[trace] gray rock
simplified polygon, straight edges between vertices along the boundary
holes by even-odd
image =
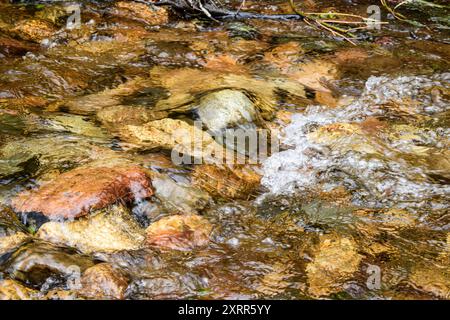
[[[195,109],[199,118],[207,128],[213,132],[219,132],[224,129],[253,122],[257,120],[257,112],[253,103],[242,91],[227,89],[211,93],[201,98],[198,103]]]

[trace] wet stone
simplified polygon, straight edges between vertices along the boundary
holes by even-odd
[[[116,167],[106,167],[78,168],[59,175],[56,179],[45,184],[36,190],[25,191],[18,195],[12,202],[13,207],[17,211],[25,213],[30,212],[39,212],[53,219],[70,218],[74,218],[88,214],[90,210],[101,209],[119,200],[128,201],[150,197],[153,193],[150,180],[142,169],[138,167],[128,166],[120,166]]]
[[[147,236],[146,241],[148,245],[164,248],[179,250],[185,251],[204,246],[208,244],[212,228],[211,224],[203,217],[196,215],[176,215],[163,218],[151,224],[146,230]]]
[[[344,282],[350,279],[358,269],[362,256],[358,254],[356,243],[352,238],[329,235],[325,235],[321,237],[314,260],[307,265],[306,270],[308,278],[309,292],[314,296],[326,296],[332,293],[343,291],[343,286]]]
[[[219,132],[227,128],[231,128],[240,125],[253,122],[257,120],[257,113],[253,104],[253,103],[243,92],[235,90],[223,90],[208,94],[200,99],[198,104],[195,108],[197,116],[204,126],[213,132]]]
[[[18,23],[16,25],[11,31],[16,34],[23,39],[33,41],[38,43],[45,39],[49,38],[56,32],[56,28],[51,24],[43,20],[35,19],[25,20]]]
[[[0,256],[15,249],[25,242],[30,238],[26,229],[21,223],[16,215],[8,208],[4,208],[0,207]]]
[[[2,257],[2,263],[0,266],[0,271],[4,272],[11,278],[22,282],[33,287],[39,287],[48,281],[51,283],[59,283],[78,272],[82,272],[89,267],[93,265],[93,261],[90,257],[79,254],[76,250],[69,248],[55,246],[48,243],[33,241],[22,246],[14,252],[6,257]]]
[[[92,299],[99,299],[103,300],[108,299],[124,299],[126,290],[128,286],[128,278],[120,271],[116,269],[111,265],[107,263],[101,263],[87,269],[83,274],[81,278],[81,288],[78,293],[82,296]]]
[[[97,113],[97,117],[104,126],[113,131],[119,126],[130,125],[142,125],[150,121],[159,120],[165,118],[168,114],[165,112],[154,112],[150,108],[142,106],[117,105],[115,106],[107,107],[101,110]]]
[[[121,136],[124,140],[129,141],[147,149],[151,149],[160,148],[173,151],[179,158],[180,163],[184,161],[183,155],[191,156],[209,162],[220,161],[214,157],[218,154],[223,155],[223,147],[214,140],[208,133],[204,132],[199,128],[181,120],[167,118],[161,120],[149,122],[142,126],[126,126],[121,131]]]
[[[38,291],[32,289],[25,286],[19,282],[14,280],[0,280],[0,300],[31,300],[38,296]]]
[[[427,265],[422,265],[420,264],[414,267],[410,274],[409,279],[412,284],[416,287],[439,298],[444,299],[450,299],[450,273],[448,269],[448,265],[441,266],[434,263]]]
[[[89,254],[95,252],[112,252],[122,250],[135,250],[141,247],[144,237],[144,231],[125,207],[120,205],[104,209],[97,212],[93,212],[87,217],[82,217],[73,221],[59,222],[55,221],[47,222],[41,226],[36,236],[44,240],[60,245],[64,245],[77,248],[82,252]]]
[[[168,176],[160,174],[162,175],[152,175],[152,183],[155,190],[155,196],[160,199],[163,205],[170,210],[173,210],[186,213],[194,213],[206,207],[206,206],[211,200],[209,194],[191,185],[185,185],[178,183]]]
[[[232,199],[247,199],[257,194],[257,190],[260,185],[261,176],[250,166],[240,165],[229,166],[225,165],[206,165],[201,165],[195,166],[192,174],[193,184],[214,195]]]

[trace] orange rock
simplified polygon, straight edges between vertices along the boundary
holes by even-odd
[[[86,270],[81,278],[81,283],[82,287],[80,291],[81,295],[89,298],[100,299],[124,299],[125,292],[128,286],[128,279],[119,271],[115,269],[108,263],[100,263]]]
[[[147,229],[147,244],[167,248],[179,250],[189,250],[197,247],[206,245],[208,243],[212,228],[211,224],[205,219],[197,215],[176,215],[163,218],[152,224]]]
[[[270,51],[265,53],[264,58],[267,61],[277,66],[281,69],[284,70],[291,67],[293,63],[294,64],[298,63],[303,54],[303,50],[299,44],[295,42],[287,42],[289,43],[282,44],[276,47]]]
[[[153,193],[150,179],[148,178],[143,169],[135,166],[120,166],[111,168],[105,167],[83,168],[78,168],[62,174],[52,181],[42,186],[36,190],[23,192],[13,199],[12,205],[15,210],[21,212],[39,212],[51,218],[74,218],[88,214],[92,209],[100,209],[121,200],[126,201],[138,198],[145,198],[151,196]]]
[[[33,96],[24,96],[26,97],[20,98],[19,98],[0,99],[0,106],[5,107],[21,109],[23,109],[35,107],[45,107],[48,103],[48,102],[45,98]]]
[[[46,21],[37,19],[33,19],[29,20],[25,20],[18,23],[11,32],[18,34],[17,35],[21,38],[25,40],[31,40],[29,41],[39,42],[44,39],[49,38],[57,31],[55,27],[50,23]]]
[[[214,70],[225,72],[238,73],[245,73],[246,69],[243,65],[239,65],[236,58],[230,55],[222,54],[224,55],[214,55],[206,57],[206,62],[205,67],[209,69]]]
[[[116,4],[117,12],[120,15],[124,15],[131,19],[139,19],[144,20],[147,24],[154,25],[159,25],[167,23],[169,19],[167,9],[158,7],[159,8],[150,8],[149,6],[142,3],[130,2],[121,1]]]
[[[351,49],[347,49],[336,52],[335,57],[337,63],[360,63],[362,62],[369,57],[367,52],[363,49],[359,48],[349,48]]]

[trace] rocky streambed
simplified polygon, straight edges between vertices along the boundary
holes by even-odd
[[[0,299],[319,299],[450,299],[449,170],[449,53],[448,24],[431,10],[425,18],[428,29],[393,19],[382,12],[388,23],[379,30],[358,33],[355,45],[298,21],[228,21],[221,23],[202,18],[182,19],[169,9],[128,1],[80,1],[81,25],[68,29],[67,22],[73,12],[60,3],[12,3],[0,0],[0,261]],[[333,9],[326,0],[306,4],[311,11],[337,10],[365,15],[370,1],[333,1]],[[244,9],[267,13],[292,13],[284,1],[247,1]],[[244,141],[234,140],[236,132],[245,136]]]

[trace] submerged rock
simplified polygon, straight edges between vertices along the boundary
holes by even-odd
[[[25,41],[21,41],[2,35],[0,37],[0,54],[2,54],[7,56],[11,56],[18,55],[20,56],[24,55],[28,52],[33,52],[38,50],[39,46],[33,43]]]
[[[261,176],[249,166],[236,165],[232,167],[224,165],[222,166],[204,164],[206,165],[201,165],[195,166],[192,175],[193,184],[203,189],[209,193],[214,195],[232,199],[236,198],[241,199],[247,199],[253,196],[255,192],[260,185]]]
[[[150,180],[143,169],[135,166],[118,166],[116,167],[94,167],[78,168],[59,175],[56,179],[45,184],[36,190],[28,191],[23,192],[13,199],[12,204],[14,209],[19,212],[39,212],[50,218],[74,218],[88,214],[90,210],[97,209],[101,209],[120,200],[127,201],[150,197],[153,193]]]
[[[53,221],[43,224],[37,233],[37,237],[56,244],[74,247],[85,253],[102,252],[111,252],[121,250],[135,250],[140,247],[144,239],[144,231],[134,219],[125,207],[119,205],[96,212],[94,212],[88,217],[82,217],[74,221],[59,222]]]
[[[416,287],[437,297],[444,299],[450,299],[450,272],[447,265],[442,266],[431,263],[427,265],[418,265],[413,268],[409,277],[410,282]]]
[[[18,247],[30,238],[25,227],[21,223],[13,212],[9,208],[0,208],[0,255],[11,251]]]
[[[0,280],[0,300],[31,300],[37,296],[39,292],[36,290],[31,289],[14,280]]]
[[[104,108],[97,113],[97,117],[104,126],[113,131],[117,126],[132,125],[142,125],[150,121],[159,120],[167,117],[169,113],[165,112],[153,112],[150,108],[143,106],[116,105]]]
[[[195,108],[197,114],[203,125],[213,132],[219,132],[224,129],[244,124],[253,122],[257,120],[257,112],[251,100],[241,91],[228,89],[211,93],[201,98]]]
[[[176,215],[160,219],[149,226],[146,231],[147,235],[146,242],[150,245],[165,248],[179,250],[190,250],[194,248],[204,246],[208,244],[212,228],[211,224],[203,217],[196,215]]]
[[[126,276],[124,276],[122,272],[113,268],[109,263],[101,263],[87,269],[83,274],[81,278],[81,289],[78,293],[82,296],[93,299],[124,299],[125,293],[128,286],[128,280]]]
[[[161,120],[149,122],[142,126],[134,126],[130,125],[125,127],[122,131],[121,137],[126,140],[150,149],[155,148],[161,148],[178,152],[180,157],[180,161],[183,160],[182,155],[187,155],[207,162],[220,161],[218,155],[222,156],[223,152],[223,147],[219,144],[208,134],[195,126],[190,125],[185,121],[167,118]]]
[[[48,115],[45,120],[45,128],[57,131],[64,131],[86,136],[91,137],[103,138],[107,137],[107,136],[104,130],[93,123],[80,116],[74,115]]]
[[[314,296],[326,296],[332,293],[336,293],[343,290],[342,286],[345,281],[349,280],[358,269],[362,256],[357,253],[357,247],[356,243],[352,238],[342,237],[338,237],[334,235],[322,235],[315,257],[313,261],[307,265],[306,270],[308,278],[309,290],[310,294]]]
[[[37,19],[32,19],[28,20],[19,21],[11,31],[14,34],[25,40],[27,40],[40,43],[43,40],[49,38],[57,31],[55,27],[50,23],[46,21]]]
[[[135,20],[143,21],[147,24],[152,25],[159,25],[168,23],[168,12],[166,8],[150,6],[146,4],[134,2],[129,2],[121,1],[116,3],[116,14],[123,17]]]
[[[22,135],[25,131],[25,122],[21,114],[15,111],[11,110],[4,110],[0,109],[0,136],[15,136]],[[1,101],[0,104],[1,107]]]
[[[205,70],[190,68],[185,68],[171,69],[160,67],[154,67],[151,72],[151,76],[154,82],[167,89],[171,93],[167,98],[159,100],[156,104],[154,110],[160,111],[189,112],[194,105],[193,102],[200,96],[213,90],[226,89],[233,88],[233,91],[238,91],[245,92],[250,96],[255,108],[264,120],[270,120],[273,116],[279,99],[278,92],[285,92],[302,100],[307,101],[304,87],[296,81],[290,81],[282,78],[272,79],[258,79],[243,75],[223,73],[210,70]]]
[[[152,182],[155,192],[155,196],[160,199],[163,205],[169,209],[175,210],[187,213],[193,213],[204,208],[211,200],[209,194],[195,187],[181,184],[176,182],[166,175],[160,175],[152,174]]]
[[[19,153],[12,155],[12,157],[0,159],[0,180],[10,181],[28,174],[32,173],[36,171],[38,167],[38,162],[37,157],[30,154],[24,153],[19,152]]]
[[[33,241],[22,246],[12,254],[5,258],[5,260],[0,266],[0,271],[4,272],[11,278],[22,282],[33,287],[40,287],[48,281],[51,283],[58,283],[61,279],[66,280],[68,277],[73,276],[78,272],[82,272],[94,264],[91,258],[87,256],[79,254],[76,250],[70,248],[58,247],[51,244],[37,241]]]
[[[115,153],[109,149],[97,146],[92,142],[81,137],[59,134],[36,138],[25,138],[9,142],[0,147],[0,162],[4,161],[21,168],[26,165],[24,170],[33,169],[39,172],[54,169],[69,168],[81,165],[90,160],[108,157]],[[35,163],[39,164],[39,168],[35,168]]]

